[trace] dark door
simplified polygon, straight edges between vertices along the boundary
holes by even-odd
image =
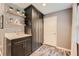
[[[32,52],[36,50],[42,45],[43,41],[43,36],[42,38],[43,34],[43,29],[42,31],[43,27],[43,23],[42,20],[44,20],[40,17],[42,16],[38,11],[33,8],[32,11],[32,37],[33,35],[32,40]]]
[[[26,20],[25,18],[26,22],[25,24],[28,25],[26,26],[30,25],[30,27],[32,35],[32,52],[34,52],[36,50],[42,45],[43,41],[43,14],[36,9],[33,5],[31,5],[23,10],[25,10]],[[30,22],[27,22],[27,20],[30,20]],[[28,30],[25,31],[28,32]]]

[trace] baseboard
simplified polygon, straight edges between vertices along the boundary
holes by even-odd
[[[64,48],[57,46],[53,46],[55,47],[59,49],[60,49],[71,52],[71,50],[69,49]],[[45,44],[44,42],[43,44]],[[47,45],[49,45],[48,43]]]

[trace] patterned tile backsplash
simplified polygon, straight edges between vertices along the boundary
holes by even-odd
[[[5,28],[5,31],[8,32],[24,32],[24,19],[25,18],[14,15],[6,13]],[[18,23],[23,24],[21,26],[19,25],[18,27]],[[17,24],[16,22],[17,20]],[[10,17],[9,18],[9,16],[10,16]],[[12,24],[11,25],[11,23],[12,23]],[[13,26],[13,24],[14,24],[14,25]]]

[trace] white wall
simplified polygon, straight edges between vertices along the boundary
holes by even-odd
[[[57,16],[57,46],[68,49],[71,49],[71,34],[72,20],[72,9],[68,9],[64,10],[54,13],[49,14],[44,17],[49,17],[52,16],[50,17]],[[48,23],[50,21],[48,18]],[[43,20],[45,21],[45,19]],[[43,29],[45,30],[45,28]],[[45,33],[45,31],[43,32]],[[45,38],[44,40],[46,40]],[[44,22],[44,23],[45,23],[46,22]],[[45,25],[44,24],[44,26],[45,26]],[[49,27],[48,26],[48,28],[49,28]],[[46,36],[45,35],[45,37],[46,37]]]
[[[77,42],[79,43],[79,6],[78,4],[78,8],[77,11],[78,9],[77,16],[77,40],[78,38]]]
[[[0,51],[2,56],[3,54],[3,44],[4,36],[5,32],[4,34],[4,29],[0,29]],[[0,2],[0,16],[4,14],[3,12],[4,10],[4,4],[1,4]]]
[[[47,17],[48,16],[44,17],[44,44],[48,44],[54,46],[58,45],[57,44],[57,16],[49,16]]]
[[[72,34],[71,47],[71,55],[76,56],[77,54],[77,31],[75,30],[77,30],[76,26],[77,22],[77,4],[75,2],[72,7],[73,8],[72,11]]]
[[[58,30],[58,34],[57,38],[58,38],[57,42],[57,46],[59,46],[63,48],[70,49],[71,49],[71,35],[72,21],[72,9],[68,9],[68,10],[61,11],[59,15],[58,16],[58,25],[57,23],[58,27],[57,26]]]

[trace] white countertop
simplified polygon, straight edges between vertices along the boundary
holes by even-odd
[[[5,33],[5,38],[9,39],[10,40],[16,39],[19,38],[32,36],[33,35],[27,34],[22,34],[10,33]]]

